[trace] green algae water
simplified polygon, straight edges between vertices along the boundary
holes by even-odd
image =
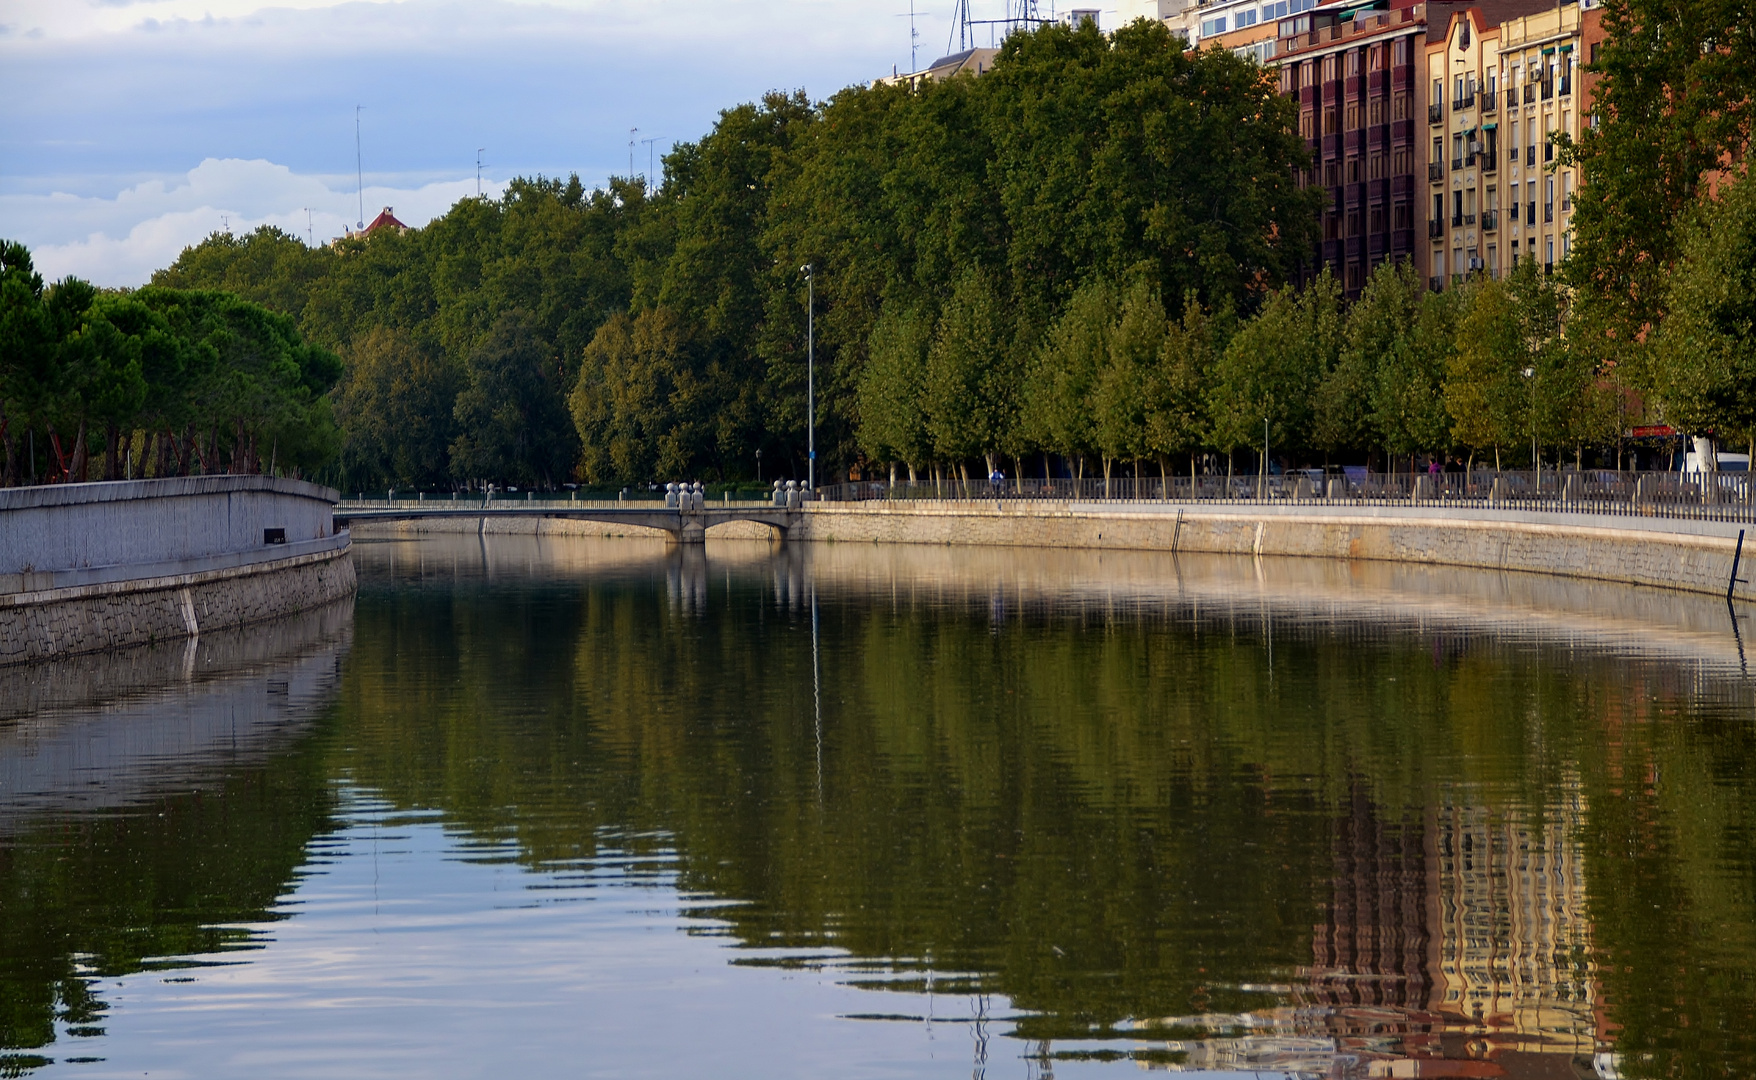
[[[1756,1074],[1756,697],[1743,645],[1753,626],[1712,599],[1575,581],[1385,565],[1064,552],[716,542],[691,552],[638,541],[466,536],[356,544],[362,589],[351,606],[154,650],[0,672],[0,1074],[73,1077],[946,1076],[1044,1078],[1160,1071],[1274,1077],[1682,1077]]]

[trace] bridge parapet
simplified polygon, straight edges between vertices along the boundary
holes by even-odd
[[[657,503],[586,503],[556,500],[517,503],[473,501],[461,504],[435,500],[392,503],[357,501],[340,503],[334,512],[337,524],[456,518],[538,518],[587,521],[651,528],[665,533],[681,544],[703,543],[709,527],[736,521],[756,522],[777,530],[784,540],[801,518],[801,510],[775,507],[767,503],[712,504],[689,510]]]

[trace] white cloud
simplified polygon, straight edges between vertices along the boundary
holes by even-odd
[[[183,249],[224,228],[240,234],[267,224],[321,244],[349,229],[359,214],[357,193],[328,178],[295,174],[287,167],[263,160],[209,159],[178,179],[145,181],[122,191],[113,198],[81,197],[63,193],[0,196],[0,233],[29,245],[39,271],[52,280],[72,274],[105,286],[139,286],[155,271],[172,263]],[[364,192],[366,220],[388,205],[405,225],[421,226],[476,190],[473,177],[467,180],[444,180],[407,187],[384,184],[368,185]],[[503,185],[483,179],[484,193],[497,195]]]

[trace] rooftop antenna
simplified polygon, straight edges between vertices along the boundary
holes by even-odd
[[[647,145],[649,152],[649,167],[647,173],[647,188],[650,193],[652,189],[654,180],[653,176],[655,155],[654,145],[657,141],[661,141],[660,137],[653,137],[640,140],[643,145]]]
[[[222,214],[222,230],[230,237],[229,215],[225,214]]]
[[[358,207],[359,217],[357,224],[357,229],[364,230],[363,211],[363,157],[361,149],[361,126],[360,117],[364,106],[356,105],[356,143]]]
[[[910,9],[906,15],[899,13],[895,17],[901,18],[905,17],[909,19],[909,31],[911,43],[911,73],[918,71],[918,44],[920,35],[916,25],[917,16],[926,14],[916,12],[914,0],[910,0]]]
[[[638,132],[638,128],[634,127],[630,129],[629,151],[630,155],[630,163],[627,176],[631,179],[635,174],[634,155]]]
[[[303,208],[307,214],[308,224],[308,246],[314,248],[314,228],[312,220],[312,214],[313,208]]]
[[[955,0],[952,34],[956,41],[956,47],[952,48],[948,37],[948,53],[960,52],[974,47],[975,42],[969,0]]]
[[[481,180],[481,173],[483,165],[481,154],[485,151],[485,148],[478,148],[477,153],[476,170],[477,198],[480,199],[482,195]]]

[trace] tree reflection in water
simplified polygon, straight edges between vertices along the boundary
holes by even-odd
[[[231,764],[202,793],[158,794],[171,817],[73,816],[22,826],[0,850],[0,897],[37,921],[6,938],[11,1047],[41,1046],[48,1009],[74,1010],[85,956],[123,965],[247,944],[188,931],[252,919],[295,882],[301,847],[329,827],[330,783],[341,778],[394,813],[419,812],[540,875],[627,863],[668,868],[689,931],[724,941],[731,964],[817,973],[872,992],[859,1016],[966,1027],[976,1070],[1023,1056],[1044,1075],[1116,1058],[1153,1068],[1255,1069],[1309,1075],[1629,1076],[1735,1072],[1756,1059],[1756,919],[1752,910],[1750,704],[1722,604],[1592,583],[1334,562],[1196,559],[1149,554],[720,543],[678,552],[640,542],[487,536],[359,545],[363,587],[332,703],[267,759]],[[55,844],[78,850],[91,868],[66,875]]]

